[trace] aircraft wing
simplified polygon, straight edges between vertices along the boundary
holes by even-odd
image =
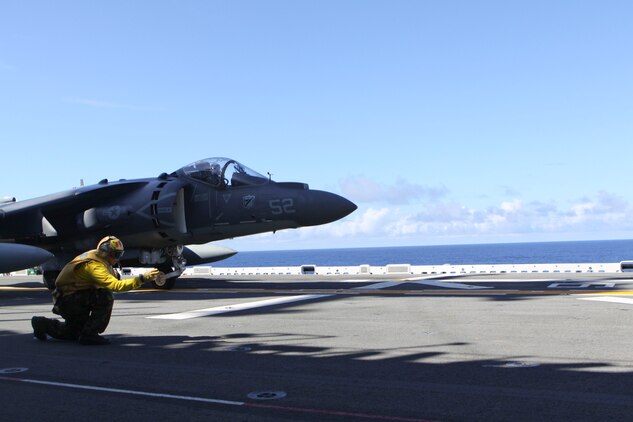
[[[4,240],[37,236],[42,234],[55,235],[63,233],[72,233],[76,226],[76,218],[78,214],[113,198],[124,196],[141,188],[148,183],[144,180],[135,180],[133,181],[120,181],[111,183],[103,182],[99,184],[61,192],[33,199],[0,205],[0,238]]]

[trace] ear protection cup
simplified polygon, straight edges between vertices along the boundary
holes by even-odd
[[[122,242],[118,238],[114,236],[105,236],[99,243],[97,247],[97,252],[105,256],[110,256],[118,260],[123,255],[124,249]]]

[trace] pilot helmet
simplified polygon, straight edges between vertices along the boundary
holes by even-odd
[[[99,242],[97,248],[97,252],[100,256],[104,257],[110,257],[118,261],[122,256],[124,252],[124,248],[122,243],[117,237],[113,236],[106,236]]]
[[[207,170],[211,169],[211,165],[208,161],[202,160],[195,164],[196,170],[202,171]]]

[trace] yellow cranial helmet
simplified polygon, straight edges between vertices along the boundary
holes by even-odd
[[[106,236],[99,242],[97,247],[97,251],[101,256],[106,257],[108,256],[118,261],[122,256],[124,252],[124,248],[122,243],[117,237],[113,236]]]

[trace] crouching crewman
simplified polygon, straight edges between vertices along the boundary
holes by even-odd
[[[75,258],[63,268],[55,282],[56,288],[53,292],[54,303],[53,312],[61,316],[65,321],[36,316],[31,319],[35,337],[43,342],[47,339],[47,335],[57,339],[76,341],[84,345],[102,345],[109,344],[109,340],[99,335],[104,332],[109,323],[113,305],[113,292],[121,292],[139,288],[145,281],[154,281],[163,274],[155,268],[140,276],[121,280],[113,267],[117,264],[124,251],[123,243],[115,236],[107,236],[98,243],[96,250],[89,251]]]

